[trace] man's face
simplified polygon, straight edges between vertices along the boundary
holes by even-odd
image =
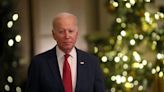
[[[60,49],[66,53],[69,53],[70,51],[74,46],[75,45],[78,33],[78,30],[76,20],[74,17],[63,17],[59,19],[54,23],[53,27],[54,25],[54,30],[51,32],[53,32],[53,36],[56,41],[57,41],[57,45],[58,45]]]

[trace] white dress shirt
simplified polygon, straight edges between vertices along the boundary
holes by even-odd
[[[75,92],[76,83],[77,69],[77,56],[76,49],[74,48],[70,51],[69,55],[70,55],[68,58],[68,62],[70,65],[72,78],[72,82],[73,92]],[[56,46],[56,52],[59,68],[61,77],[63,78],[63,71],[64,57],[65,53],[64,52],[60,50],[58,46]]]

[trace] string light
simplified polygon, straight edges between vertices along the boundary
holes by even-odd
[[[15,40],[17,41],[15,42],[20,42],[21,40],[21,36],[20,35],[16,35]]]
[[[133,88],[134,85],[132,83],[126,82],[125,85],[126,88]]]
[[[126,82],[126,79],[123,75],[121,78],[121,82],[123,83]]]
[[[125,4],[126,8],[131,8],[131,4],[129,3],[127,3]]]
[[[163,76],[163,72],[161,70],[159,73],[159,77],[162,78]]]
[[[112,87],[111,90],[111,92],[115,92],[116,90],[116,89]]]
[[[107,56],[104,56],[101,58],[102,62],[107,62],[108,58],[107,60]]]
[[[13,82],[13,78],[10,76],[8,76],[7,79],[8,82],[11,83]]]
[[[128,67],[128,64],[124,64],[123,67],[124,69],[128,69],[129,65]]]
[[[10,87],[7,83],[4,87],[5,91],[10,91]]]
[[[140,36],[139,34],[139,39],[142,40],[143,40],[144,36],[141,34]]]
[[[156,72],[157,71],[153,68],[151,72],[153,73],[151,74],[155,74]]]
[[[148,3],[152,0],[145,0],[145,2],[149,2]]]
[[[123,71],[122,75],[123,73],[123,76],[127,76],[128,72],[127,74],[127,71]]]
[[[114,59],[114,60],[116,63],[120,61],[120,57],[116,56]]]
[[[98,51],[98,47],[95,46],[94,49],[94,53],[97,53]]]
[[[143,65],[147,65],[147,61],[145,60],[143,60],[142,63]]]
[[[133,54],[134,58],[137,62],[141,62],[141,58],[139,54],[137,53],[139,52],[134,51]]]
[[[10,28],[13,26],[13,21],[10,21],[7,23],[7,27]]]
[[[17,21],[18,19],[18,14],[14,14],[12,17],[13,21]]]
[[[139,83],[136,79],[134,82],[134,85],[138,85]]]
[[[138,34],[134,34],[134,38],[137,39],[139,38],[139,35]]]
[[[121,27],[124,28],[126,27],[126,24],[125,23],[121,23]]]
[[[121,81],[121,77],[122,76],[118,75],[116,77],[116,82],[117,84],[121,84],[122,80]]]
[[[135,0],[130,0],[131,5],[133,5],[137,2]]]
[[[105,74],[109,74],[109,70],[106,66],[104,69],[103,67],[103,71]]]
[[[17,86],[19,87],[16,87],[16,92],[22,92],[22,91],[21,87]]]
[[[121,34],[122,36],[126,36],[126,32],[123,30],[122,29]]]
[[[122,21],[121,18],[116,18],[116,22],[119,23],[123,22]]]
[[[118,35],[117,38],[118,40],[122,40],[122,36]]]
[[[14,41],[13,39],[9,39],[8,44],[11,48],[12,45],[13,47]]]
[[[114,2],[112,3],[114,7],[118,7],[118,2]]]
[[[157,57],[158,60],[164,59],[164,54],[158,53],[156,57]]]
[[[122,60],[123,58],[123,61],[126,61],[124,62],[128,61],[128,56],[123,56]]]
[[[133,81],[133,77],[131,76],[129,76],[128,79],[129,82],[132,82]]]
[[[139,68],[140,64],[136,62],[137,63],[133,63],[132,66],[134,68]]]
[[[114,77],[113,75],[111,78],[112,81],[115,81],[116,79],[115,75]]]
[[[156,20],[159,20],[160,17],[159,14],[155,14],[154,16]]]
[[[160,67],[158,65],[156,68],[157,73],[158,72],[160,71]]]
[[[130,40],[130,45],[134,46],[135,44],[135,40],[133,39]]]
[[[142,91],[143,90],[143,86],[141,84],[138,88],[139,91]]]

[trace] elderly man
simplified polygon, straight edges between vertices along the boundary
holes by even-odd
[[[57,44],[54,48],[50,50],[35,56],[32,60],[30,65],[29,68],[28,74],[27,87],[26,91],[29,92],[105,92],[105,88],[102,73],[98,63],[99,61],[96,57],[78,49],[78,48],[75,47],[76,40],[78,35],[78,23],[77,18],[75,15],[65,12],[61,13],[56,16],[55,17],[53,21],[53,28],[52,32],[54,40],[56,40]]]

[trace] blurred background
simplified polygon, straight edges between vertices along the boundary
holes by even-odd
[[[30,61],[33,56],[37,54],[45,51],[54,47],[56,43],[53,39],[51,34],[52,26],[52,20],[55,15],[60,12],[66,11],[74,14],[78,17],[79,23],[79,30],[80,34],[77,41],[76,46],[81,49],[97,56],[100,60],[100,64],[105,77],[107,92],[164,92],[164,23],[164,0],[0,0],[0,92],[25,92],[25,88],[27,76],[27,71]]]

